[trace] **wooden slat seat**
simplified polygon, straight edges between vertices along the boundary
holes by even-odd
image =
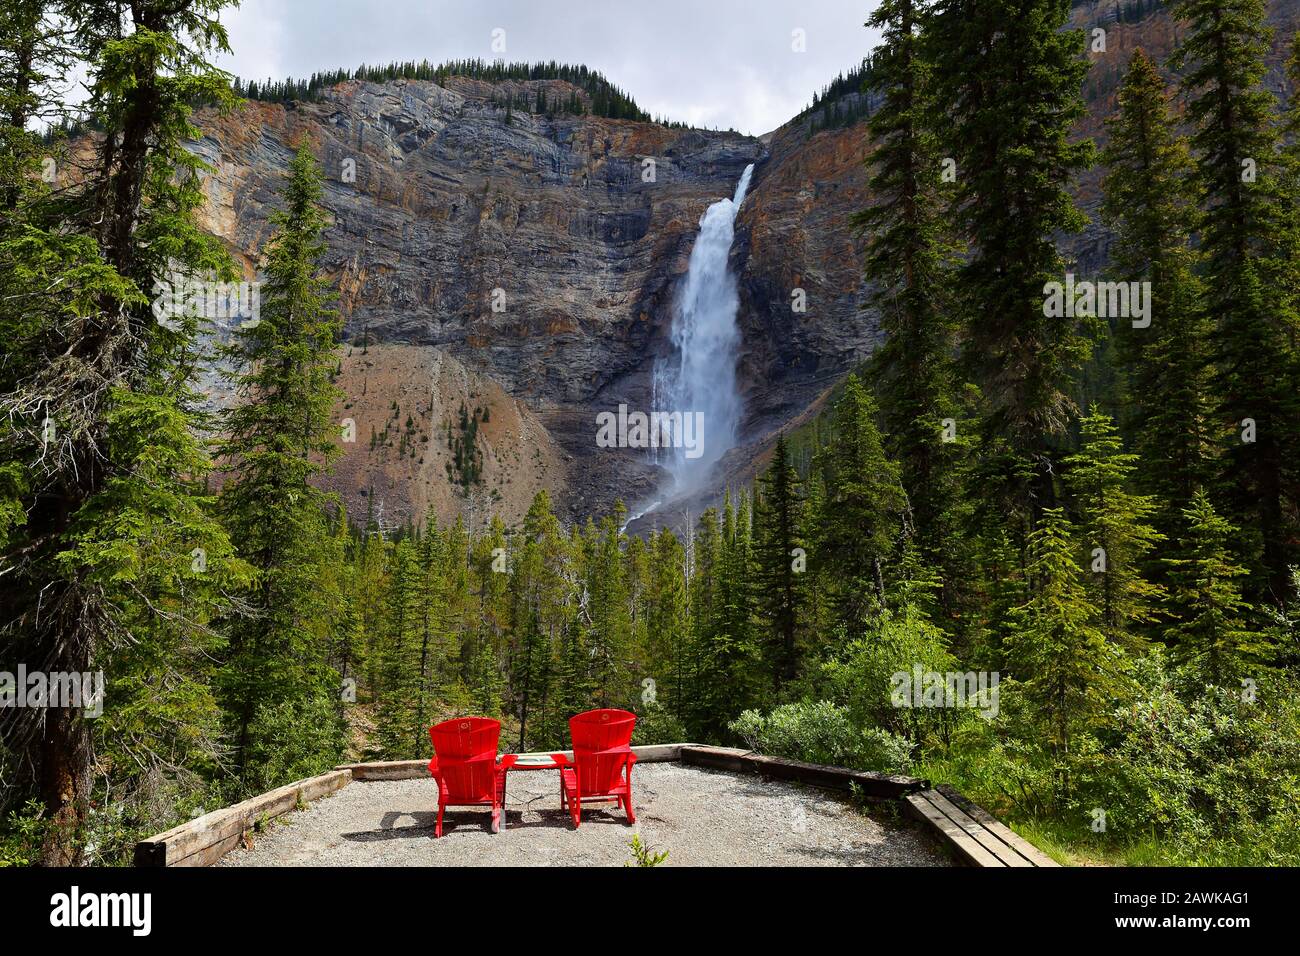
[[[954,789],[945,785],[937,789],[929,789],[906,795],[905,800],[911,813],[929,827],[963,862],[980,867],[1035,867],[1058,866],[1055,862],[984,810],[968,800]]]
[[[1058,863],[1004,824],[983,808],[972,802],[949,785],[944,784],[936,789],[975,820],[1015,850],[1034,866],[1045,867],[1059,867]]]

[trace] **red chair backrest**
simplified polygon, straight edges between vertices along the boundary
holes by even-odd
[[[598,709],[574,716],[569,723],[580,789],[585,796],[607,793],[619,783],[626,758],[619,754],[597,757],[595,752],[629,747],[636,718],[633,713],[616,709]]]
[[[463,717],[446,721],[430,728],[429,732],[438,762],[438,767],[448,788],[448,800],[491,800],[495,781],[494,770],[500,730],[500,721],[482,717]],[[472,758],[490,755],[494,759],[468,762]]]

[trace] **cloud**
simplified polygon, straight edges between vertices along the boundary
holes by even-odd
[[[855,66],[878,41],[878,34],[862,26],[877,0],[643,0],[582,0],[560,8],[530,0],[305,0],[245,0],[241,7],[223,13],[234,54],[221,58],[220,65],[245,79],[304,77],[315,71],[393,61],[474,58],[586,63],[629,92],[647,112],[708,127],[733,128],[752,135],[770,131],[789,119],[838,73]],[[505,30],[505,53],[492,52],[494,29]],[[806,52],[793,50],[792,32],[804,30]]]

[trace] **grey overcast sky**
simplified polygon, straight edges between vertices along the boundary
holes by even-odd
[[[624,89],[648,112],[697,125],[760,134],[776,128],[804,107],[839,72],[856,65],[878,41],[878,34],[862,25],[879,0],[568,0],[561,3],[515,0],[246,0],[240,8],[223,12],[233,50],[219,65],[245,79],[304,77],[314,71],[393,61],[476,57],[517,61],[555,60],[589,65]],[[505,53],[493,51],[493,34],[504,30]],[[799,53],[796,31],[802,31],[803,51]]]

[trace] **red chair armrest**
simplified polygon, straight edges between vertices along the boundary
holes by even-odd
[[[432,776],[438,777],[440,773],[440,770],[437,757],[436,756],[430,760],[428,765],[428,769]]]
[[[501,757],[500,762],[497,768],[500,771],[504,771],[513,767],[517,761],[518,755],[516,754],[506,754]]]
[[[631,761],[635,761],[636,758],[630,747],[631,746],[624,746],[616,747],[605,750],[592,752],[594,756],[605,756],[623,754],[627,754]]]

